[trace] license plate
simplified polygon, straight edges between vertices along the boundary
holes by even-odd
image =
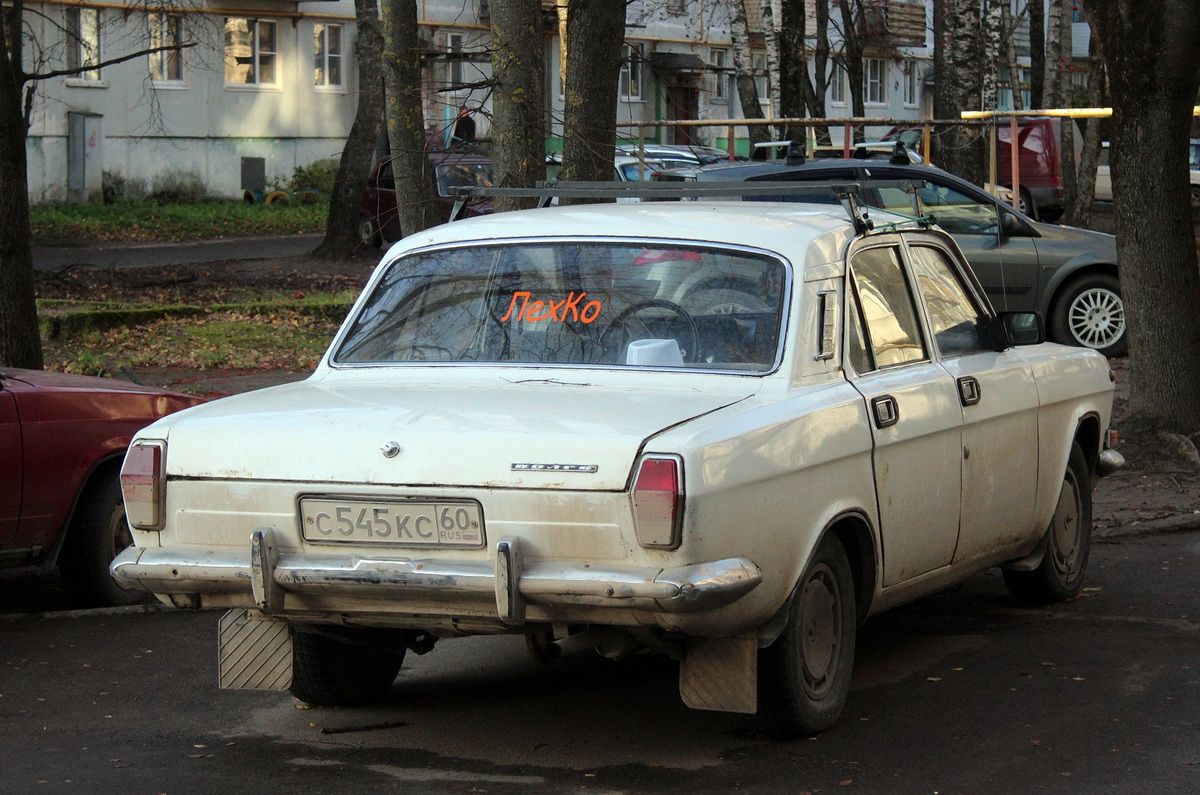
[[[477,548],[483,546],[485,538],[481,507],[477,503],[466,501],[366,501],[304,498],[299,501],[303,534],[305,540],[363,543],[379,543],[416,547]]]

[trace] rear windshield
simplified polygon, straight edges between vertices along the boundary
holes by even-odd
[[[335,364],[467,363],[637,367],[752,372],[769,372],[776,364],[786,296],[786,265],[767,255],[714,248],[573,242],[516,244],[439,249],[416,253],[392,263],[364,304],[333,356]]]

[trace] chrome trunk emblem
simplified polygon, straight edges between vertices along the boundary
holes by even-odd
[[[543,463],[511,463],[511,471],[548,472],[596,473],[598,470],[598,465],[590,464],[565,464]]]

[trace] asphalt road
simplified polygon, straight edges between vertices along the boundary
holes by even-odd
[[[56,589],[43,581],[0,580],[0,584],[0,792],[224,793],[242,791],[317,793],[340,791],[465,793],[566,792],[648,792],[1085,793],[1195,793],[1200,789],[1200,533],[1139,537],[1094,547],[1088,590],[1078,600],[1046,609],[1023,608],[1008,598],[997,572],[977,576],[961,587],[873,618],[862,632],[853,692],[840,724],[817,739],[771,742],[753,733],[740,716],[689,711],[678,701],[675,663],[655,657],[614,663],[588,654],[541,666],[527,657],[518,638],[500,637],[445,641],[425,657],[410,656],[386,706],[350,709],[302,709],[288,694],[217,690],[214,612],[14,613],[55,607]]]
[[[321,242],[322,234],[216,239],[182,243],[126,244],[83,244],[33,247],[34,270],[51,272],[72,268],[95,268],[184,265],[239,259],[255,259],[296,256],[309,252]]]

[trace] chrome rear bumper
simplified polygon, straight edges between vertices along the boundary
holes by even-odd
[[[565,561],[524,562],[519,538],[509,537],[496,542],[494,560],[478,563],[424,559],[394,559],[343,554],[277,553],[270,528],[253,532],[250,547],[245,553],[164,548],[128,548],[114,560],[110,572],[121,585],[165,595],[236,593],[253,595],[255,605],[265,613],[283,612],[286,594],[337,594],[374,599],[418,600],[423,596],[436,597],[437,602],[489,603],[494,596],[496,614],[506,625],[524,624],[526,603],[552,607],[576,605],[670,613],[696,612],[726,606],[754,589],[762,580],[762,571],[750,559],[734,558],[673,568],[624,567]]]

